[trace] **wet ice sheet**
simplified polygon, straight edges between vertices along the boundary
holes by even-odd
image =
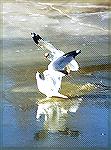
[[[85,146],[86,147],[96,146],[97,147],[107,147],[108,145],[109,130],[108,123],[108,119],[110,106],[110,90],[103,87],[98,87],[97,91],[90,92],[86,94],[82,95],[81,100],[78,98],[73,98],[70,100],[50,99],[44,102],[44,99],[40,98],[38,107],[34,102],[33,104],[28,100],[26,95],[22,95],[23,91],[22,90],[18,97],[16,92],[11,94],[11,97],[9,97],[9,102],[12,100],[11,103],[4,103],[3,106],[4,109],[3,114],[4,119],[3,124],[3,140],[4,146],[28,146],[47,147],[59,145],[57,146],[62,147],[76,147],[77,145],[81,147]],[[68,136],[58,132],[59,131],[63,132],[66,127],[74,131],[78,130],[81,134],[77,136],[72,136],[68,135]],[[44,121],[44,117],[39,118],[42,114],[44,108],[47,107],[46,111],[49,116]],[[25,104],[22,104],[20,98],[23,96],[27,100]],[[35,141],[35,134],[39,132],[39,137]],[[38,120],[36,120],[36,115],[38,115]],[[14,94],[17,96],[13,99]],[[42,111],[40,111],[41,115],[39,113],[40,108]],[[18,104],[16,101],[19,101],[19,106]],[[39,98],[35,99],[33,94],[35,101]],[[77,110],[74,112],[71,110]],[[42,136],[40,136],[40,130]],[[87,82],[87,77],[85,79]],[[50,107],[52,109],[49,109],[49,105]],[[7,136],[7,131],[9,133]],[[68,113],[68,109],[70,110]]]
[[[110,107],[110,99],[111,97],[110,92],[111,88],[109,84],[110,80],[110,73],[107,71],[99,71],[87,73],[82,74],[78,76],[74,75],[63,80],[61,93],[62,92],[70,95],[70,99],[66,100],[57,98],[53,98],[46,100],[44,96],[40,94],[36,87],[34,78],[31,78],[32,74],[27,74],[25,70],[28,70],[23,66],[21,74],[15,71],[22,69],[18,68],[14,68],[10,71],[6,71],[4,80],[7,76],[8,78],[4,84],[4,89],[3,114],[4,119],[3,124],[3,140],[4,146],[30,146],[34,145],[34,147],[47,147],[59,145],[57,146],[62,147],[76,147],[76,145],[89,147],[93,146],[100,147],[108,147],[108,139],[109,135],[108,131],[109,129],[108,122],[108,118]],[[66,129],[79,132],[79,134],[68,135],[65,132]],[[31,66],[28,71],[33,73],[36,69]],[[22,71],[26,73],[24,77]],[[9,132],[9,136],[7,136],[7,132]],[[8,73],[9,77],[6,75]]]
[[[65,52],[69,50],[71,51],[77,49],[81,49],[83,54],[77,58],[82,58],[89,60],[93,57],[96,58],[100,57],[105,60],[105,64],[108,58],[107,58],[110,53],[109,47],[110,41],[110,35],[109,31],[110,27],[109,22],[111,17],[110,8],[107,4],[101,5],[95,5],[88,3],[87,4],[77,3],[46,3],[26,2],[24,3],[3,3],[3,13],[2,11],[3,18],[3,59],[4,65],[11,64],[9,65],[14,65],[26,63],[26,64],[39,62],[43,59],[37,56],[42,56],[44,52],[37,48],[32,41],[30,35],[31,32],[35,32],[39,34],[48,41],[52,43],[56,47],[61,50]],[[99,63],[102,63],[101,59]]]

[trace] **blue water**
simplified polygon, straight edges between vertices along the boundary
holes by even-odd
[[[111,98],[110,89],[109,85],[107,85],[109,81],[107,74],[109,72],[101,72],[97,73],[94,73],[98,79],[97,81],[96,79],[96,87],[98,83],[98,88],[93,91],[88,93],[81,96],[82,100],[76,112],[68,112],[66,118],[64,114],[63,114],[56,123],[56,120],[52,126],[58,126],[58,131],[56,127],[54,131],[50,129],[52,128],[46,129],[44,125],[47,120],[41,119],[37,120],[36,115],[39,105],[37,106],[36,104],[31,108],[27,106],[26,105],[26,109],[20,108],[20,106],[14,103],[8,102],[5,98],[1,101],[3,117],[2,124],[2,133],[3,139],[2,137],[3,146],[8,147],[43,147],[59,147],[63,148],[68,147],[72,148],[75,147],[98,147],[96,148],[102,147],[106,148],[108,147],[110,142],[109,139],[110,134],[109,132],[110,128],[109,119],[111,107],[111,101],[110,103]],[[79,131],[79,135],[69,136],[71,135],[65,135],[61,133],[58,132],[59,128],[59,124],[63,124],[63,126],[67,127],[72,130],[77,130]],[[35,138],[35,135],[40,132],[44,131],[45,130],[45,137],[43,133],[43,137]],[[100,76],[103,80],[103,81],[106,86],[102,87],[103,83],[100,86],[99,81],[99,80]],[[86,81],[88,82],[89,78],[89,76],[84,76]],[[72,101],[78,100],[75,98],[73,98]],[[65,103],[66,100],[65,100],[61,103]],[[62,104],[59,106],[62,107]],[[47,101],[46,104],[47,106]]]

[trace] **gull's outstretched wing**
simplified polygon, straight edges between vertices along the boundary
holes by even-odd
[[[43,49],[48,49],[46,50],[50,51],[49,56],[47,58],[51,61],[53,61],[57,59],[65,54],[64,52],[57,49],[51,44],[46,41],[41,37],[39,37],[41,36],[36,34],[36,33],[31,33],[31,35],[34,41],[37,45]],[[79,67],[78,64],[74,58],[68,65],[67,63],[67,65],[71,71],[77,71]],[[71,52],[67,53],[67,56],[69,53]],[[75,50],[78,51],[80,50]]]
[[[64,52],[57,49],[51,44],[46,41],[40,37],[41,36],[34,34],[36,33],[31,33],[31,35],[34,41],[37,45],[43,49],[46,49],[50,51],[51,52],[50,55],[49,60],[51,61],[60,57],[65,54],[64,53]]]
[[[63,73],[65,73],[64,70],[65,67],[69,64],[70,64],[71,61],[80,53],[82,52],[79,50],[75,50],[77,51],[72,51],[68,53],[67,53],[55,60],[51,62],[48,66],[48,70],[54,70],[59,71]],[[78,63],[77,65],[76,61],[74,62],[73,60],[73,65],[76,65],[73,67],[77,68],[78,66],[77,67]]]
[[[79,68],[79,66],[75,59],[74,59],[66,66],[69,67],[70,70],[73,71],[77,71]]]

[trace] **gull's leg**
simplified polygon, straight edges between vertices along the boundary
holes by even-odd
[[[68,73],[69,76],[71,72],[70,67],[69,65],[66,66],[66,70]]]

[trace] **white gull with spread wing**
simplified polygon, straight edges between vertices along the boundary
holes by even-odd
[[[56,96],[57,97],[68,98],[68,97],[61,94],[59,92],[61,85],[62,77],[66,75],[68,75],[68,71],[64,68],[69,64],[73,61],[73,59],[76,63],[75,58],[81,51],[80,50],[76,50],[76,51],[69,52],[65,54],[60,51],[59,53],[59,57],[57,56],[58,57],[54,56],[57,55],[57,52],[56,53],[53,57],[54,57],[56,58],[52,58],[52,60],[50,64],[48,66],[48,70],[46,70],[42,73],[37,72],[36,75],[37,85],[40,92],[44,94],[48,97]],[[33,39],[37,45],[38,43],[40,42],[38,41],[43,39],[38,35],[37,35],[34,33],[30,34],[32,35]],[[79,64],[75,63],[75,66],[73,63],[73,68],[76,68],[77,71],[77,65]],[[57,51],[59,50],[55,50]]]

